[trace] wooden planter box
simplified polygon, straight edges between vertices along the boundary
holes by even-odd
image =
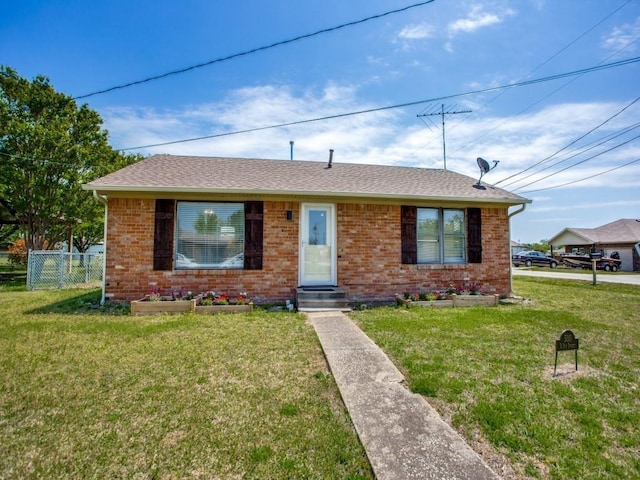
[[[412,305],[424,307],[445,308],[449,308],[454,306],[453,300],[444,299],[446,300],[421,301],[423,300],[416,301],[412,301]]]
[[[246,312],[251,312],[253,309],[253,302],[248,304],[234,305],[195,305],[195,312],[199,314],[231,313]]]
[[[450,308],[454,306],[453,300],[447,299],[439,300],[425,301],[421,300],[417,301],[406,299],[400,296],[396,296],[396,303],[407,307],[416,306],[426,307],[443,308]]]
[[[451,294],[449,299],[445,300],[423,301],[416,301],[405,299],[397,294],[395,298],[398,305],[402,305],[407,307],[416,306],[441,308],[452,307],[462,307],[485,306],[493,307],[498,305],[499,295],[461,295]]]
[[[481,306],[494,307],[498,305],[499,295],[458,295],[454,294],[451,295],[453,302],[453,307],[466,307]]]
[[[135,316],[144,315],[151,315],[165,313],[174,314],[194,312],[195,310],[197,300],[196,298],[189,300],[172,300],[171,297],[163,297],[163,299],[159,301],[150,301],[148,296],[138,300],[131,301],[131,315]]]

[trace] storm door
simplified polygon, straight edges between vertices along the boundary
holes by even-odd
[[[304,286],[323,285],[336,285],[336,239],[335,216],[335,204],[302,204],[301,212],[300,261],[300,285]]]

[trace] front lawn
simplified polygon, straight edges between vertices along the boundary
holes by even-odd
[[[513,283],[517,294],[531,300],[521,304],[467,309],[384,308],[353,313],[354,317],[368,335],[389,354],[406,374],[411,390],[425,396],[489,461],[505,478],[612,479],[640,478],[640,287],[611,284],[592,285],[588,282],[516,277]],[[575,373],[573,352],[560,352],[557,378],[552,376],[555,356],[555,341],[564,329],[571,329],[580,340],[579,367]],[[501,457],[508,460],[513,470],[500,471]]]
[[[253,478],[284,479],[311,478],[372,479],[372,473],[325,362],[317,337],[302,315],[288,313],[268,313],[258,310],[248,314],[129,317],[126,310],[95,308],[100,292],[76,290],[27,292],[0,286],[0,478]]]

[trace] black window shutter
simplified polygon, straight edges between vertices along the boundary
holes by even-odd
[[[263,262],[263,201],[247,201],[245,204],[245,235],[244,258],[244,268],[248,270],[261,270]]]
[[[154,251],[153,266],[153,270],[172,270],[173,266],[173,253],[175,214],[175,200],[157,199],[155,207]]]
[[[413,206],[401,206],[401,240],[402,262],[404,264],[417,264],[417,207]]]
[[[468,263],[482,263],[482,240],[481,217],[481,208],[467,208],[467,239]]]

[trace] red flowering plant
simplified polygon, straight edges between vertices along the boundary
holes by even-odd
[[[246,293],[241,293],[236,296],[231,296],[224,294],[219,294],[213,291],[207,291],[202,295],[201,304],[206,306],[211,305],[243,305],[249,303],[249,300]]]
[[[403,294],[405,300],[418,301],[428,301],[443,300],[447,298],[447,294],[439,291],[424,291],[416,293],[406,292]]]
[[[151,301],[161,301],[162,299],[162,297],[159,291],[160,290],[154,289],[153,288],[148,296],[148,300]]]

